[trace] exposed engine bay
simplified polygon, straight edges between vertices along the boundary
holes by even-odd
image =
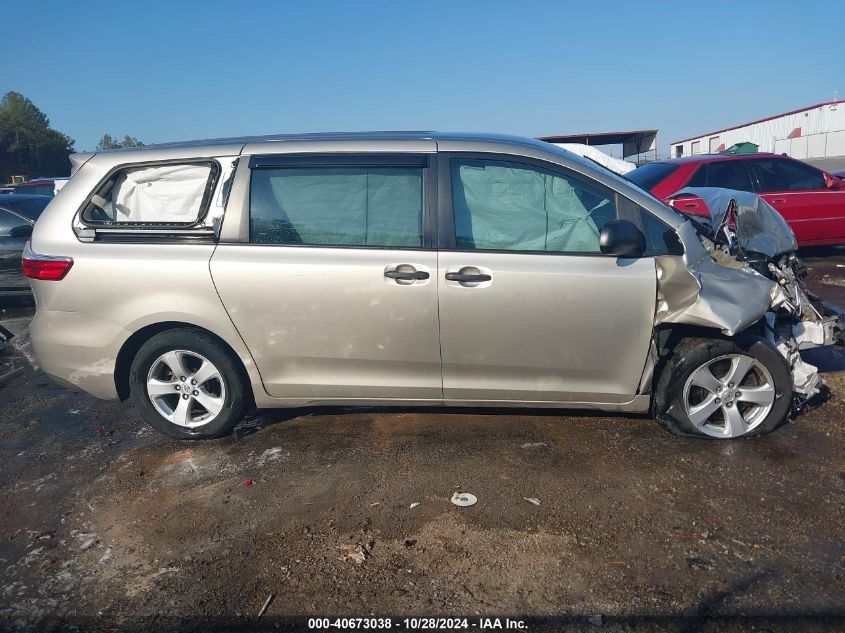
[[[682,322],[719,327],[727,335],[731,336],[753,325],[763,326],[766,337],[786,359],[791,369],[796,400],[799,406],[820,392],[823,385],[817,368],[801,359],[799,351],[809,348],[844,344],[845,314],[838,308],[826,303],[808,290],[803,280],[808,272],[796,254],[798,247],[792,230],[780,214],[756,194],[717,188],[686,188],[676,193],[671,200],[691,196],[700,198],[710,211],[712,217],[684,214],[697,233],[706,255],[689,251],[685,256],[689,270],[698,283],[699,291],[691,303],[680,297],[672,283],[681,274],[665,262],[657,261],[660,284],[658,319],[667,322]]]

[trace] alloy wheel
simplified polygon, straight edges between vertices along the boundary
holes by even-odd
[[[683,393],[683,402],[687,416],[696,429],[710,436],[720,438],[733,438],[745,435],[762,423],[771,410],[776,398],[774,382],[769,371],[756,358],[743,354],[728,354],[708,361],[693,371],[686,382]]]
[[[224,405],[226,394],[226,385],[221,373],[213,363],[200,354],[187,350],[171,350],[158,357],[151,365],[146,381],[147,395],[158,413],[170,422],[179,426],[193,428],[207,424],[217,417]]]

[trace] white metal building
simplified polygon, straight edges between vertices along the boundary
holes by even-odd
[[[738,143],[749,142],[758,146],[758,151],[785,154],[798,159],[822,159],[838,157],[845,157],[845,99],[818,104],[740,125],[715,131],[696,137],[674,142],[670,146],[670,156],[675,157],[720,152]]]

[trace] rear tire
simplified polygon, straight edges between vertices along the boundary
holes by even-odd
[[[662,427],[677,435],[713,439],[730,439],[763,435],[775,430],[787,421],[790,413],[793,389],[791,371],[784,357],[765,339],[747,334],[731,338],[687,338],[680,343],[660,374],[653,399],[653,414]]]
[[[156,334],[141,346],[131,364],[129,380],[131,398],[147,422],[158,431],[177,439],[206,439],[224,436],[231,432],[246,412],[248,400],[248,384],[239,361],[229,350],[214,337],[202,331],[190,328],[178,328]]]

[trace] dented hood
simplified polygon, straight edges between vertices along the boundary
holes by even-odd
[[[671,198],[693,195],[701,199],[710,211],[710,220],[700,219],[709,230],[708,238],[712,239],[727,225],[732,221],[735,229],[737,244],[744,254],[759,254],[772,258],[785,253],[796,251],[798,247],[794,233],[782,216],[764,200],[754,193],[713,187],[689,187],[676,192]]]

